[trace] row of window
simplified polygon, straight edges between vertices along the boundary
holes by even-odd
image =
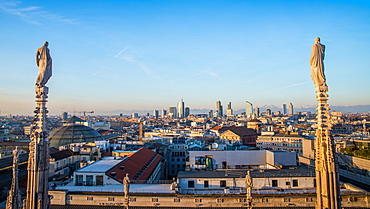
[[[188,183],[188,188],[194,188],[195,186],[195,181],[191,180],[189,180]],[[293,178],[292,184],[293,182],[292,187],[296,187],[300,186],[298,184],[298,180],[294,179]],[[278,184],[278,180],[272,180],[272,187],[276,187],[280,186]],[[219,185],[221,186],[219,187],[226,187],[227,185],[226,186],[226,182],[225,180],[221,180]],[[207,181],[204,181],[204,185],[203,183],[204,188],[209,188],[209,181],[205,180]],[[286,181],[286,186],[290,186],[291,184],[291,182],[290,181]]]
[[[185,169],[185,164],[181,165],[179,164],[178,163],[176,167],[178,168],[182,167],[181,168]],[[175,165],[173,164],[172,163],[171,168],[175,168]]]
[[[172,152],[171,155],[172,157],[177,156],[185,156],[185,152]]]
[[[104,176],[100,175],[95,176],[95,183],[94,180],[94,176],[92,175],[86,175],[86,179],[87,180],[83,181],[83,175],[76,175],[76,186],[83,186],[81,185],[90,186],[94,186],[94,182],[96,186],[97,185],[103,185],[103,177]]]
[[[308,198],[305,198],[305,202],[314,202],[314,198],[310,197],[306,197]],[[225,201],[225,199],[221,198],[217,198],[216,201],[218,203],[224,203]],[[195,198],[194,201],[196,203],[202,203],[202,199],[200,198]],[[239,199],[240,204],[241,203],[246,203],[247,201],[247,199],[246,198],[243,198]],[[352,202],[358,201],[356,197],[352,197],[348,199]],[[153,198],[152,197],[151,202],[159,202],[159,198]],[[181,202],[181,199],[179,198],[175,198],[174,197],[173,202]],[[267,202],[270,200],[267,198],[263,198],[262,197],[261,202]],[[290,202],[291,200],[291,198],[284,198],[283,201],[286,202]],[[115,198],[113,197],[108,197],[108,201],[115,201]],[[87,201],[92,201],[95,199],[92,197],[87,197]],[[130,198],[130,202],[136,202],[136,198]],[[72,196],[68,196],[68,200],[72,200]]]
[[[181,158],[176,158],[177,163],[178,162],[183,161],[185,162],[185,158],[179,159]],[[175,158],[172,158],[171,161],[174,162],[175,160]]]

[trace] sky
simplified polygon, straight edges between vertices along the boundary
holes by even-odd
[[[316,105],[315,89],[310,76],[309,60],[314,39],[318,36],[326,47],[325,67],[330,105],[370,105],[370,2],[355,0],[347,1],[333,0],[329,1],[296,0],[292,1],[266,0],[251,1],[245,0],[192,0],[144,1],[136,0],[114,1],[100,0],[80,1],[72,0],[56,1],[32,0],[22,1],[0,0],[0,71],[1,75],[0,90],[0,115],[32,115],[35,105],[34,85],[38,70],[35,61],[35,50],[48,40],[53,63],[53,76],[46,85],[50,88],[48,107],[51,115],[63,112],[95,111],[95,114],[130,114],[136,111],[163,109],[174,106],[183,98],[186,106],[206,112],[215,108],[216,101],[220,100],[225,108],[230,101],[233,109],[245,108],[245,101],[250,101],[254,106],[292,104],[296,106]]]

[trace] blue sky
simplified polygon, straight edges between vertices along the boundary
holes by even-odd
[[[0,70],[1,74],[0,93],[0,114],[32,114],[34,107],[34,85],[38,70],[35,63],[35,51],[47,40],[53,60],[53,76],[47,84],[50,88],[48,107],[51,114],[58,114],[62,111],[75,111],[94,110],[97,114],[121,112],[128,115],[134,110],[146,110],[161,109],[176,105],[182,95],[187,106],[193,109],[215,109],[215,102],[221,100],[225,108],[230,101],[234,109],[244,108],[245,101],[251,101],[255,106],[287,104],[291,102],[296,106],[316,105],[314,87],[310,75],[309,59],[314,38],[319,36],[326,47],[325,67],[331,105],[370,105],[370,58],[370,3],[366,1],[277,1],[137,1],[77,1],[73,0],[57,1],[14,1],[0,0]]]

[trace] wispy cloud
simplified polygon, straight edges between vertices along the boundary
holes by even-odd
[[[135,55],[135,50],[129,50],[131,52],[127,53],[123,53],[123,52],[128,51],[128,49],[131,47],[129,46],[128,46],[122,50],[117,54],[113,57],[120,59],[122,59],[129,62],[135,62],[137,61],[135,56],[134,53]]]
[[[215,78],[220,79],[219,75],[214,72],[208,71],[200,71],[201,76],[203,74],[205,74],[211,76]]]
[[[122,50],[116,55],[113,57],[119,58],[117,57],[129,48],[129,46],[128,46]]]
[[[61,22],[72,24],[74,24],[78,22],[75,20],[66,18],[60,15],[54,14],[51,13],[45,10],[44,11],[42,7],[34,6],[28,6],[24,7],[20,5],[23,2],[17,1],[0,1],[0,11],[1,11],[8,14],[17,16],[23,20],[29,23],[34,24],[40,24],[40,19],[44,19]]]
[[[126,47],[115,55],[114,57],[118,59],[124,60],[131,63],[135,63],[135,65],[139,67],[142,71],[149,75],[153,75],[156,79],[157,77],[153,72],[152,70],[148,68],[145,64],[136,58],[140,54],[138,48],[128,46]]]
[[[308,83],[311,83],[308,81],[304,82],[303,82],[289,85],[278,88],[275,88],[269,91],[265,92],[266,93],[271,93],[279,90],[293,87],[301,85]]]

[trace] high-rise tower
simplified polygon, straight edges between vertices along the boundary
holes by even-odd
[[[293,105],[291,102],[288,107],[288,113],[289,115],[293,115],[294,113]]]
[[[282,114],[285,115],[287,114],[287,109],[286,104],[283,104],[282,107]]]
[[[253,111],[253,107],[252,103],[251,103],[247,101],[246,102],[246,117],[252,117]]]
[[[169,107],[168,110],[168,115],[173,118],[177,118],[178,114],[177,113],[177,108],[175,107]]]
[[[223,108],[221,104],[221,101],[217,101],[216,104],[216,109],[218,117],[222,117],[223,115]]]
[[[226,115],[228,116],[232,116],[233,114],[233,110],[231,106],[231,102],[229,102],[228,105],[228,107],[226,111]]]
[[[183,97],[181,97],[181,100],[178,104],[178,108],[177,113],[178,111],[178,117],[180,118],[184,118],[185,116],[185,106],[183,101]]]

